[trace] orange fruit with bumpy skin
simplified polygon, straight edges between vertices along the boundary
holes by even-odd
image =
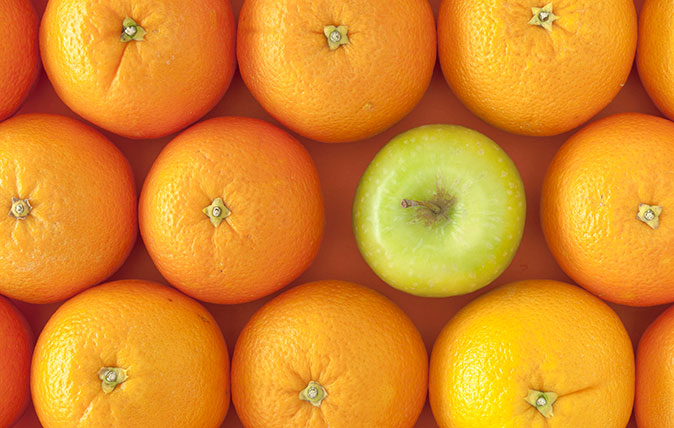
[[[137,235],[136,194],[133,175],[128,161],[110,141],[93,129],[76,120],[57,115],[31,114],[17,116],[0,124],[0,234],[5,238],[0,250],[0,292],[12,298],[34,303],[44,303],[62,300],[107,278],[121,266],[131,251]]]
[[[238,414],[245,428],[318,427],[391,428],[413,428],[424,404],[427,387],[427,353],[418,331],[401,309],[379,293],[360,285],[339,281],[319,281],[300,286],[284,293],[268,303],[253,316],[239,336],[232,361],[232,398]]]
[[[639,30],[637,56],[637,63],[640,79],[650,97],[663,114],[674,120],[674,80],[672,76],[674,72],[674,30],[670,25],[662,25],[674,19],[674,12],[670,3],[665,0],[647,0],[643,3],[639,19]]]
[[[635,417],[639,428],[660,428],[674,426],[674,401],[671,392],[674,387],[674,368],[672,363],[674,359],[674,309],[670,308],[663,313],[649,326],[640,339],[636,359],[636,382]]]
[[[28,404],[30,396],[29,383],[30,365],[33,341],[32,333],[23,315],[5,298],[0,295],[0,362],[0,397],[2,397],[2,405],[0,405],[0,427],[11,427],[21,415]]]
[[[169,282],[187,294],[204,301],[229,304],[251,301],[271,293],[290,283],[308,267],[317,254],[323,234],[324,214],[319,178],[312,159],[304,147],[292,136],[269,123],[256,119],[237,117],[224,117],[205,121],[185,131],[167,145],[157,158],[147,176],[140,199],[140,229],[148,251],[158,269]]]
[[[151,1],[147,0],[94,2],[86,0],[49,0],[40,27],[40,48],[45,69],[54,88],[66,105],[84,118],[105,129],[127,137],[141,139],[161,137],[180,130],[206,114],[222,97],[229,85],[235,69],[235,21],[229,0],[202,0],[195,2],[176,0]]]
[[[40,64],[38,49],[38,18],[30,0],[0,0],[0,20],[2,24],[4,36],[0,40],[0,120],[4,120],[17,110],[27,96],[34,82],[37,78]]]
[[[431,358],[429,392],[433,413],[440,428],[571,428],[625,428],[631,416],[634,393],[634,357],[630,339],[618,315],[602,301],[577,287],[556,281],[530,280],[505,285],[478,298],[463,308],[443,329],[434,346]]]
[[[444,76],[456,95],[473,113],[494,126],[513,133],[536,136],[556,135],[570,130],[587,121],[612,101],[626,81],[632,67],[637,41],[637,20],[633,0],[444,0],[440,7],[438,22],[439,56]]]
[[[434,18],[428,0],[245,0],[240,14],[237,41],[237,55],[242,78],[258,102],[273,116],[290,129],[306,137],[322,142],[345,142],[367,138],[383,131],[404,117],[420,101],[430,82],[436,59],[436,39]]]
[[[656,305],[674,301],[674,259],[670,250],[674,247],[674,222],[671,216],[674,211],[674,123],[662,118],[636,113],[614,115],[590,124],[572,137],[562,146],[551,162],[543,184],[541,200],[541,219],[543,231],[549,248],[564,271],[580,285],[603,299],[622,304],[638,306]]]
[[[229,405],[229,362],[226,345],[217,323],[205,308],[195,301],[168,287],[145,281],[125,280],[105,284],[86,291],[68,301],[57,310],[47,323],[37,342],[31,368],[31,388],[34,405],[41,423],[45,428],[96,427],[123,428],[215,428],[221,425]]]

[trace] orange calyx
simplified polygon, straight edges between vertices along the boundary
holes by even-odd
[[[28,199],[13,198],[12,199],[12,205],[9,214],[19,220],[23,220],[31,213],[32,207]]]
[[[124,43],[132,41],[143,41],[146,30],[142,27],[136,23],[137,22],[128,16],[123,19],[122,25],[122,30],[120,38],[120,41]]]
[[[322,385],[314,381],[310,381],[305,389],[299,393],[299,398],[300,400],[309,402],[312,406],[316,407],[320,407],[322,402],[327,396],[327,392]]]

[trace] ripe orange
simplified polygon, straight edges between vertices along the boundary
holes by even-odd
[[[155,138],[178,131],[203,116],[219,101],[228,87],[235,69],[235,21],[229,0],[203,0],[196,2],[178,0],[119,2],[94,2],[86,0],[49,0],[40,29],[40,48],[45,69],[54,88],[65,104],[84,118],[105,129],[130,138]]]
[[[213,428],[221,426],[229,405],[229,363],[226,345],[216,322],[203,306],[172,289],[146,281],[126,280],[105,284],[83,292],[60,307],[48,322],[38,339],[31,367],[31,387],[33,400],[38,417],[45,428],[96,427],[125,428]]]
[[[578,287],[554,281],[532,280],[508,284],[480,297],[462,309],[443,329],[434,346],[431,358],[429,394],[433,413],[440,428],[544,428],[625,428],[630,418],[634,394],[634,362],[631,342],[618,316],[606,304]]]
[[[551,162],[542,188],[541,211],[541,222],[548,246],[564,271],[579,284],[604,299],[618,303],[639,306],[662,304],[674,300],[674,256],[671,251],[674,246],[674,222],[669,217],[674,209],[674,123],[657,117],[634,113],[614,115],[591,124],[570,138],[562,147]]]
[[[0,0],[0,22],[2,22],[3,36],[0,40],[0,120],[4,120],[17,110],[27,96],[34,82],[38,76],[39,67],[38,42],[38,18],[30,0]]]
[[[645,0],[640,13],[637,58],[637,63],[641,82],[649,95],[659,109],[670,119],[674,119],[674,81],[671,77],[674,70],[674,32],[669,25],[662,25],[666,22],[670,22],[674,17],[674,12],[669,2],[665,0]]]
[[[30,398],[29,382],[30,364],[33,342],[31,330],[22,314],[5,298],[0,295],[0,362],[0,398],[0,427],[11,427],[25,410]]]
[[[669,308],[649,326],[641,338],[637,352],[636,367],[636,385],[635,412],[638,428],[660,428],[674,426],[674,398],[671,393],[674,383],[674,369],[672,365],[674,361],[674,308]]]
[[[573,0],[561,2],[534,1],[512,2],[505,0],[444,0],[440,7],[438,23],[439,57],[445,78],[459,99],[475,114],[490,124],[513,133],[537,136],[556,135],[572,129],[587,121],[612,101],[626,81],[631,69],[636,47],[637,21],[633,0]]]
[[[239,336],[232,361],[232,398],[239,417],[246,428],[317,427],[351,427],[412,428],[425,402],[427,386],[427,353],[418,331],[401,309],[379,293],[360,285],[339,281],[319,281],[297,287],[284,293],[268,303],[253,316]]]
[[[436,58],[436,39],[433,13],[427,0],[245,0],[240,14],[237,41],[237,55],[242,78],[258,102],[274,117],[293,131],[317,141],[340,142],[359,140],[381,132],[400,120],[420,101],[430,82]]]
[[[126,259],[136,239],[136,191],[130,165],[118,149],[106,138],[91,128],[73,119],[55,115],[31,114],[13,117],[0,125],[0,233],[5,239],[0,249],[0,293],[13,298],[33,303],[43,303],[59,301],[103,280],[116,271]]]
[[[318,175],[310,155],[298,141],[282,130],[261,120],[237,117],[224,117],[209,120],[188,129],[166,146],[153,165],[146,179],[140,199],[140,228],[147,249],[158,269],[169,282],[187,294],[204,301],[216,303],[239,303],[254,300],[276,291],[296,278],[308,267],[317,254],[323,234],[324,214]]]

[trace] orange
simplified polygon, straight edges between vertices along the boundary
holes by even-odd
[[[635,414],[638,428],[660,428],[674,426],[674,399],[671,393],[674,383],[674,308],[669,308],[656,319],[647,329],[641,337],[637,352],[636,363],[636,383]]]
[[[276,291],[291,282],[305,270],[317,255],[323,234],[324,212],[318,175],[310,155],[298,141],[282,130],[262,120],[238,117],[224,117],[209,120],[194,126],[181,134],[166,146],[155,162],[146,178],[140,200],[140,229],[148,251],[158,269],[169,282],[187,294],[204,301],[229,304],[251,301]]]
[[[559,1],[537,0],[442,0],[438,21],[439,57],[445,78],[457,96],[469,110],[490,124],[512,133],[536,136],[556,135],[572,129],[587,121],[612,101],[626,81],[632,66],[637,42],[637,20],[633,0],[563,0]]]
[[[241,422],[246,428],[319,427],[352,428],[412,428],[424,405],[427,387],[427,353],[418,331],[401,309],[379,293],[360,285],[339,281],[319,281],[294,288],[284,293],[267,304],[252,317],[239,336],[232,361],[232,398]]]
[[[617,314],[599,299],[577,287],[556,281],[530,280],[506,285],[480,297],[463,308],[443,329],[434,346],[431,358],[429,392],[432,411],[440,428],[625,428],[631,416],[634,393],[634,357],[630,339]]]
[[[670,25],[662,25],[666,22],[670,22],[674,17],[674,12],[669,2],[662,0],[645,0],[640,13],[637,58],[637,63],[641,81],[648,94],[659,109],[670,119],[674,119],[674,81],[671,77],[674,72],[674,30]]]
[[[30,396],[29,383],[30,365],[33,342],[33,338],[31,330],[22,314],[5,298],[0,295],[0,362],[0,395],[1,399],[0,412],[0,427],[4,428],[11,427],[23,413],[29,401]]]
[[[549,166],[542,189],[541,218],[544,235],[551,251],[564,271],[579,284],[603,299],[618,303],[637,306],[662,304],[674,300],[674,257],[671,251],[674,246],[674,224],[672,216],[674,208],[674,123],[664,119],[642,114],[631,113],[614,115],[591,124],[570,138],[560,149]]]
[[[205,114],[220,100],[228,87],[235,69],[235,21],[229,0],[201,0],[197,2],[178,0],[164,0],[160,2],[149,0],[112,0],[103,2],[84,0],[49,0],[40,28],[40,48],[45,69],[54,88],[65,104],[82,117],[105,129],[130,138],[155,138],[179,131]]]
[[[0,19],[3,29],[3,36],[0,40],[0,120],[4,120],[17,110],[25,99],[38,76],[39,67],[38,38],[38,18],[30,0],[0,0]]]
[[[62,300],[105,279],[117,270],[129,255],[137,236],[136,194],[133,176],[128,161],[112,143],[93,129],[75,120],[61,116],[41,114],[15,116],[0,125],[0,233],[5,241],[0,248],[0,292],[12,298],[34,303],[44,303]]]
[[[430,6],[426,0],[245,0],[240,14],[237,41],[237,55],[242,78],[258,102],[273,116],[290,129],[306,137],[323,142],[345,142],[367,138],[383,131],[402,119],[420,101],[430,82],[436,59],[436,41],[434,17]]]
[[[155,283],[136,280],[125,280],[105,284],[86,291],[66,302],[51,317],[38,339],[31,367],[31,391],[37,414],[44,428],[97,427],[122,428],[215,428],[221,425],[229,406],[229,363],[226,345],[216,321],[202,305],[174,290]]]

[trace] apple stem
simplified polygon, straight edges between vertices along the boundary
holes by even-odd
[[[433,203],[424,201],[420,201],[405,199],[401,200],[401,206],[404,208],[414,207],[419,206],[427,208],[431,210],[435,214],[439,214],[443,210],[439,206]]]

